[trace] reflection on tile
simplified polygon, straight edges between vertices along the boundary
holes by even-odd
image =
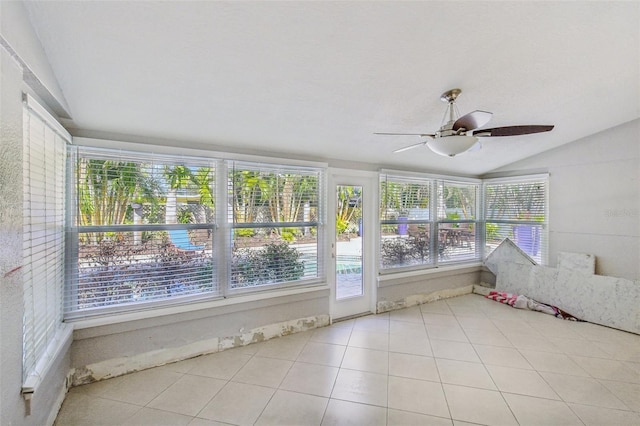
[[[194,426],[273,424],[283,424],[424,425],[467,426],[473,424],[541,424],[640,425],[640,336],[592,324],[563,321],[544,314],[517,310],[476,295],[466,295],[397,311],[340,322],[328,327],[191,359],[71,389],[56,420],[56,426],[98,425],[183,424]]]
[[[576,404],[568,404],[572,409],[584,423],[585,425],[590,426],[615,425],[635,425],[640,424],[640,414],[629,411],[624,411],[592,406]]]
[[[459,361],[443,359],[437,359],[436,362],[442,383],[446,383],[480,388],[492,390],[497,390],[497,389],[492,379],[487,372],[483,364],[464,361]]]
[[[207,405],[197,416],[211,420],[240,425],[252,425],[262,412],[276,390],[260,386],[238,383],[229,382]]]
[[[316,425],[320,424],[328,402],[328,399],[316,396],[303,394],[281,390],[279,390],[271,399],[255,424],[257,425],[300,425],[305,424]]]
[[[338,373],[338,368],[334,367],[296,362],[291,368],[280,386],[281,389],[326,397],[330,396],[336,378]]]
[[[443,386],[451,414],[453,419],[474,423],[489,425],[517,425],[517,422],[503,398],[499,392],[453,385],[444,384]]]
[[[416,413],[397,410],[389,408],[388,411],[388,426],[422,426],[426,425],[433,426],[452,426],[452,422],[450,418],[441,417],[437,417]]]
[[[333,399],[331,399],[328,405],[322,422],[322,426],[351,425],[355,426],[366,425],[377,426],[375,425],[384,426],[387,424],[387,410],[386,408]]]
[[[332,398],[386,407],[387,405],[387,380],[389,376],[372,373],[352,370],[340,369],[331,397]]]
[[[448,416],[449,412],[441,384],[438,383],[393,376],[389,378],[389,408],[426,414],[443,417]]]
[[[558,374],[554,373],[539,372],[544,379],[564,401],[588,405],[593,405],[607,408],[624,409],[628,408],[612,393],[595,379],[591,378]]]
[[[513,394],[503,393],[504,397],[515,416],[521,426],[554,425],[562,426],[579,425],[583,425],[580,420],[564,402]]]
[[[227,382],[223,380],[189,375],[186,375],[181,378],[148,404],[148,407],[186,415],[195,416],[215,395]]]
[[[559,399],[558,395],[554,391],[543,379],[537,371],[509,368],[510,367],[492,366],[491,365],[486,367],[500,391],[505,392],[551,399]]]

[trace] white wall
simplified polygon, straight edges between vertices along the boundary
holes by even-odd
[[[633,121],[501,168],[490,176],[530,172],[548,171],[550,175],[549,223],[550,227],[549,255],[550,267],[555,265],[558,252],[562,251],[595,254],[596,258],[596,274],[640,280],[640,119]]]

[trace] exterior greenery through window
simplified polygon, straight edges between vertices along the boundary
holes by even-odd
[[[71,258],[64,304],[67,319],[100,313],[139,309],[141,305],[181,302],[282,285],[290,285],[315,279],[323,268],[318,256],[318,220],[320,208],[321,170],[311,168],[281,167],[251,163],[229,162],[197,157],[180,157],[92,148],[71,148],[71,167],[74,171],[75,208],[69,242]],[[222,202],[216,199],[216,187],[228,188],[228,199]],[[229,173],[217,173],[222,169]]]
[[[177,160],[173,157],[84,148],[79,148],[74,158],[76,200],[77,204],[72,252],[76,253],[76,260],[70,268],[70,282],[65,295],[65,310],[70,317],[74,313],[89,314],[94,311],[116,306],[120,307],[160,300],[182,298],[204,294],[215,295],[219,293],[215,271],[213,237],[215,228],[214,197],[215,165],[211,160],[184,157]]]
[[[230,291],[245,291],[260,286],[285,285],[289,283],[317,278],[322,270],[318,252],[318,232],[320,200],[321,170],[314,168],[302,168],[238,162],[230,162],[228,179],[230,200],[231,243]]]
[[[427,266],[460,261],[478,260],[480,256],[480,246],[476,238],[477,220],[477,201],[479,189],[479,182],[444,180],[416,175],[415,176],[382,174],[380,182],[380,237],[380,270],[393,270],[399,268]]]
[[[509,238],[538,263],[545,263],[548,237],[547,206],[547,175],[504,179],[486,180],[484,184],[485,210],[485,236],[488,254],[505,238]]]

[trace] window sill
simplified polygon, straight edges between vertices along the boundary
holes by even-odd
[[[318,285],[295,288],[290,288],[246,294],[211,300],[180,305],[168,306],[160,308],[136,311],[73,321],[76,338],[81,339],[114,333],[111,326],[117,327],[119,332],[129,328],[134,329],[140,327],[135,325],[128,326],[127,323],[132,324],[147,320],[151,320],[166,317],[169,323],[175,322],[175,316],[212,316],[211,311],[224,310],[233,307],[238,309],[243,305],[262,304],[267,305],[281,303],[279,299],[287,297],[311,298],[316,297],[318,292],[328,292],[330,287],[325,283]]]
[[[469,263],[455,265],[441,266],[425,269],[394,273],[389,273],[378,276],[378,287],[385,287],[394,285],[399,280],[419,277],[438,278],[456,275],[466,273],[476,272],[482,270],[483,265],[482,262],[475,262]]]

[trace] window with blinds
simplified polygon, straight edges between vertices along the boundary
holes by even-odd
[[[24,294],[23,341],[23,378],[27,383],[29,376],[38,377],[42,374],[40,365],[44,364],[62,324],[62,295],[64,282],[65,250],[65,197],[66,145],[71,139],[67,132],[40,106],[28,97],[24,107],[23,122],[23,245],[24,265],[23,270]]]
[[[479,260],[480,245],[477,239],[477,202],[480,183],[450,180],[445,180],[417,175],[395,175],[382,173],[380,183],[380,267],[383,272],[400,268],[414,268],[454,262]]]
[[[539,263],[546,263],[546,257],[548,237],[547,206],[547,196],[548,180],[547,176],[533,176],[527,177],[493,180],[487,180],[484,184],[485,221],[486,256],[505,238],[510,238],[521,249]]]
[[[481,244],[477,231],[478,203],[480,183],[474,183],[443,180],[437,182],[438,192],[438,247],[440,256],[439,263],[480,260]]]
[[[92,148],[78,148],[73,154],[75,214],[73,220],[73,237],[74,261],[70,268],[64,306],[68,317],[85,316],[97,311],[137,309],[144,304],[184,301],[197,297],[218,295],[215,237],[215,162],[209,159],[129,152]]]
[[[295,285],[316,279],[324,272],[323,260],[319,255],[319,220],[323,204],[321,199],[322,169],[295,167],[243,162],[228,162],[228,215],[230,223],[231,241],[229,290],[237,292],[251,290],[265,286]]]

